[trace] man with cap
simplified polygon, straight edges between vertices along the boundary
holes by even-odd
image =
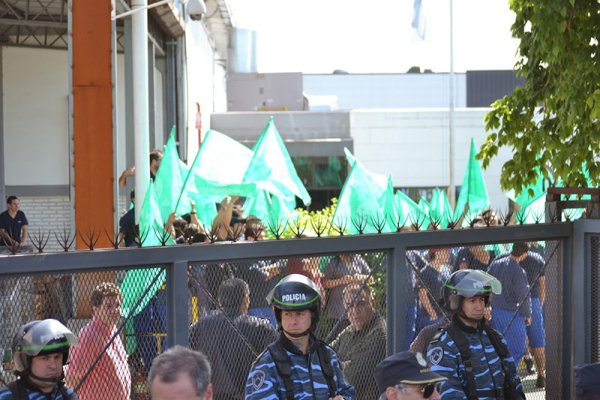
[[[313,333],[318,322],[321,309],[321,294],[315,283],[305,276],[297,274],[291,274],[282,279],[267,297],[272,306],[281,332],[279,339],[271,344],[254,362],[247,379],[245,395],[245,400],[292,400],[296,399],[337,400],[356,400],[355,388],[349,384],[342,370],[336,354],[333,349],[315,337]]]
[[[591,364],[584,364],[575,366],[575,400],[600,400],[600,363],[595,363]]]
[[[436,373],[432,372],[422,354],[407,351],[403,351],[388,357],[379,363],[374,372],[377,385],[380,396],[379,400],[413,400],[424,399],[437,400],[441,399],[440,394],[440,388],[441,382],[446,380],[446,378]]]

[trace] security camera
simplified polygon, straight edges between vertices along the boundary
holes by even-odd
[[[201,20],[202,16],[207,13],[206,6],[203,0],[187,0],[186,8],[187,12],[191,19],[196,21]]]

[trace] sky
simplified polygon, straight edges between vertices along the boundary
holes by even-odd
[[[435,72],[447,72],[450,68],[449,0],[423,0],[426,23],[425,39],[421,40],[411,26],[414,0],[228,0],[232,7],[234,24],[239,27],[256,31],[257,42],[256,47],[257,72],[265,73],[276,72],[330,73],[337,69],[353,73],[394,73],[405,72],[412,66],[431,69]],[[515,56],[518,42],[511,37],[510,28],[515,16],[509,9],[508,0],[453,0],[454,28],[454,71],[459,72],[469,70],[512,69],[516,60]]]

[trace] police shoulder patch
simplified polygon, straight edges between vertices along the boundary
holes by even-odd
[[[265,379],[265,375],[264,372],[259,370],[260,371],[255,371],[255,372],[252,378],[252,385],[254,390],[257,390],[261,388],[264,383]]]
[[[440,347],[435,347],[430,350],[428,354],[428,358],[430,365],[437,365],[442,361],[444,354],[444,350]]]

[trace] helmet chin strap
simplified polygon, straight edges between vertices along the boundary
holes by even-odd
[[[484,317],[477,319],[466,316],[466,315],[461,308],[460,310],[457,311],[457,314],[463,319],[472,322],[476,323],[480,323],[484,321],[485,319]]]
[[[291,333],[287,331],[282,328],[281,330],[287,335],[292,337],[295,338],[300,338],[304,336],[308,336],[310,333],[312,329],[310,328],[301,333]]]
[[[29,371],[29,377],[33,378],[36,380],[43,382],[56,384],[64,380],[64,373],[61,373],[60,376],[52,378],[48,378],[40,377],[36,375],[31,371]]]

